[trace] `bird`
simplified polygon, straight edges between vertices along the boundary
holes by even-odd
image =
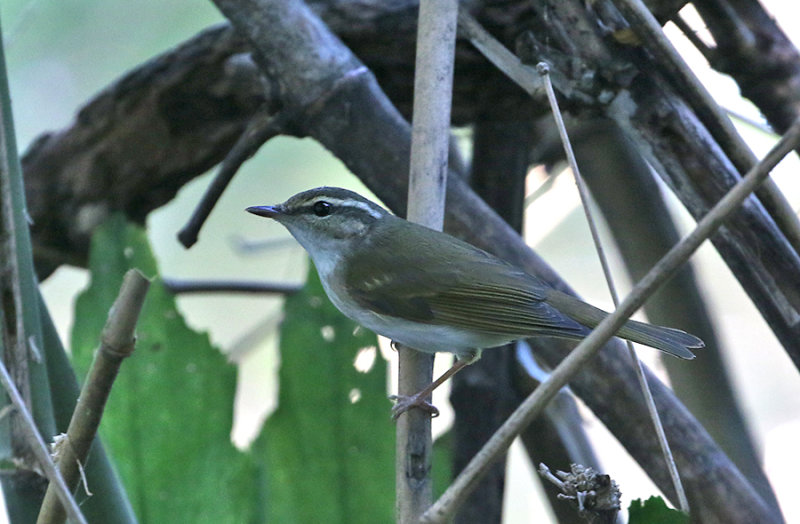
[[[350,190],[334,187],[319,187],[298,193],[281,204],[247,207],[247,212],[274,220],[284,226],[308,253],[315,266],[326,294],[337,309],[360,325],[399,344],[427,353],[448,352],[457,356],[453,366],[423,390],[410,397],[394,396],[393,418],[414,407],[426,409],[434,416],[439,412],[426,400],[434,389],[464,367],[478,360],[483,349],[500,346],[522,338],[546,336],[577,340],[585,338],[609,313],[547,285],[535,276],[479,248],[450,235],[398,217],[376,203]],[[678,329],[629,320],[615,333],[618,337],[655,348],[682,359],[695,359],[692,350],[705,347],[701,339]]]

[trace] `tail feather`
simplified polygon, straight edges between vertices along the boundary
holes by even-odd
[[[677,329],[653,325],[630,320],[616,333],[619,337],[664,351],[680,358],[692,360],[696,357],[690,349],[699,349],[704,347],[703,341],[695,336]]]
[[[700,349],[706,346],[704,342],[698,337],[677,329],[649,324],[629,319],[619,330],[616,335],[622,338],[649,346],[660,350],[680,358],[690,360],[696,357],[690,349]],[[557,291],[554,291],[547,296],[547,301],[564,313],[585,326],[592,328],[596,327],[609,313],[585,303],[574,297]]]

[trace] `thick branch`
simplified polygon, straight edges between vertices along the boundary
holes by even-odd
[[[187,43],[133,71],[103,91],[80,111],[71,128],[40,136],[23,157],[30,216],[34,219],[33,233],[35,259],[40,278],[46,276],[62,263],[85,266],[91,231],[113,211],[122,211],[135,220],[143,221],[147,213],[172,199],[179,188],[220,161],[242,132],[249,118],[265,100],[264,90],[255,67],[231,28],[222,26],[204,32]]]
[[[772,127],[779,132],[784,132],[800,114],[800,54],[772,16],[767,13],[761,3],[755,0],[701,0],[693,2],[718,45],[711,51],[710,64],[719,71],[729,75],[737,82],[743,95],[752,101],[762,112]]]

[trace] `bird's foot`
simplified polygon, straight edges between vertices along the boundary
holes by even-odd
[[[391,413],[392,420],[397,420],[400,415],[413,408],[418,408],[430,414],[432,418],[439,416],[439,410],[432,404],[424,399],[427,395],[418,394],[413,396],[399,395],[390,395],[388,398],[396,403],[392,408]]]

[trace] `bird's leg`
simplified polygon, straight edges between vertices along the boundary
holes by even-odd
[[[470,355],[465,358],[457,358],[456,362],[444,373],[421,391],[412,396],[398,395],[392,395],[388,398],[396,402],[392,409],[392,419],[395,420],[402,414],[414,407],[422,409],[430,413],[432,417],[438,416],[439,412],[437,408],[427,401],[433,391],[463,368],[479,359],[479,353]]]

